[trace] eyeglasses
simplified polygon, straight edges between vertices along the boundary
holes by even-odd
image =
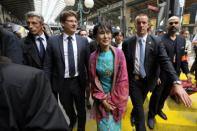
[[[176,24],[176,25],[180,22],[176,21],[174,22],[169,22],[170,25]]]
[[[75,20],[66,20],[66,22],[73,23],[77,23],[77,21]]]

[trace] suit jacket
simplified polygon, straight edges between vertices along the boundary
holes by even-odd
[[[43,63],[44,61],[40,58],[38,49],[35,41],[35,37],[31,34],[29,33],[27,37],[26,38],[25,37],[23,41],[24,41],[22,45],[23,55],[24,60],[24,64],[27,65],[40,69],[43,69]],[[45,36],[48,42],[48,38],[49,38],[47,34],[45,34]],[[48,47],[48,43],[47,41],[47,45]]]
[[[176,40],[176,44],[174,48],[174,46],[171,39],[170,39],[168,34],[164,34],[166,35],[163,35],[161,39],[163,44],[164,44],[166,51],[168,55],[171,59],[172,63],[173,62],[174,56],[175,53],[176,55],[176,60],[175,58],[176,64],[175,62],[174,67],[179,76],[182,69],[183,73],[189,73],[188,64],[188,62],[186,61],[182,61],[182,58],[185,54],[185,39],[178,35],[177,34]]]
[[[156,81],[158,77],[157,70],[159,64],[161,68],[161,69],[167,72],[169,77],[174,81],[178,80],[178,78],[170,60],[168,56],[167,55],[165,48],[158,38],[155,37],[148,34],[146,42],[145,55],[145,60],[144,65],[146,74],[147,84],[148,82],[147,88],[152,91],[156,84]],[[127,67],[130,85],[132,84],[130,80],[134,79],[134,69],[135,59],[136,41],[137,37],[135,36],[132,37],[123,42],[122,49],[125,55],[127,63]]]
[[[44,64],[44,69],[45,71],[48,75],[52,82],[52,86],[55,91],[59,91],[59,90],[63,85],[65,70],[65,61],[63,45],[63,34],[61,35],[55,36],[50,38],[48,42],[49,42],[49,44],[47,48],[46,57]],[[88,75],[87,77],[88,62],[90,53],[89,48],[89,44],[86,38],[76,35],[77,48],[78,60],[78,65],[79,79],[80,85],[83,89],[86,86],[88,81],[87,82]]]
[[[13,62],[18,64],[22,64],[23,63],[23,59],[21,45],[21,41],[12,33],[1,28],[0,29],[0,55],[3,56],[9,57],[12,61]]]
[[[21,65],[14,64],[5,59],[3,60],[0,56],[0,101],[1,99],[0,106],[0,130],[3,131],[41,131],[39,130],[46,131],[69,131],[68,126],[63,114],[60,109],[56,100],[51,90],[49,81],[44,73],[44,72],[34,68]]]
[[[96,41],[95,40],[91,40],[93,41],[89,42],[90,53],[94,52],[98,47],[98,45]]]

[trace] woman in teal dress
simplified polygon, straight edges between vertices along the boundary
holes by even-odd
[[[99,47],[96,51],[91,54],[89,66],[89,70],[91,85],[91,91],[94,101],[94,107],[97,124],[98,131],[121,131],[121,122],[122,116],[126,108],[128,97],[128,80],[126,64],[124,55],[121,50],[111,46],[112,34],[110,25],[109,26],[102,23],[95,26],[93,32]]]

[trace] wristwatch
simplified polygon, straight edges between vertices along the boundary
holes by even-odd
[[[178,80],[179,81],[174,81],[173,84],[181,85],[182,83],[182,82]]]

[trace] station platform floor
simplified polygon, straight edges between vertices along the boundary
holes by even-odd
[[[190,99],[191,98],[193,102],[192,107],[188,108],[184,107],[184,106],[182,103],[178,104],[173,100],[170,98],[168,98],[166,102],[163,110],[166,114],[168,118],[169,119],[165,120],[162,119],[158,116],[155,117],[156,122],[155,127],[153,130],[150,130],[147,125],[146,127],[147,131],[197,131],[197,93],[193,93],[195,94],[190,95]],[[127,110],[122,120],[122,131],[135,131],[135,127],[132,127],[130,123],[130,113],[132,109],[132,104],[130,99],[129,99],[127,107]],[[87,114],[86,131],[97,131],[96,124],[95,120],[90,118],[90,112],[91,111],[87,110]],[[144,106],[144,110],[146,119],[147,121],[147,116],[149,100],[151,95],[151,93],[149,93],[145,101]],[[181,79],[186,79],[186,78],[182,73],[181,75]],[[77,131],[75,127],[73,131]]]

